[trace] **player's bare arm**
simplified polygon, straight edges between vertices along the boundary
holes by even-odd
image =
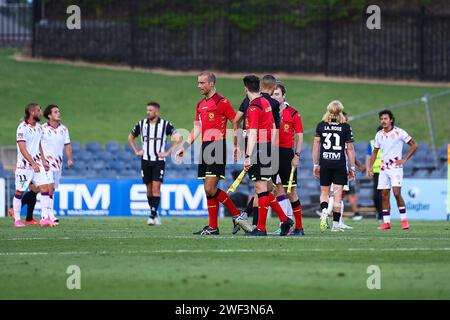
[[[44,167],[45,171],[49,171],[50,167],[46,159],[42,146],[41,142],[39,145],[40,153],[42,161],[42,163]]]
[[[141,157],[142,157],[143,154],[143,150],[139,150],[135,142],[135,138],[137,138],[132,134],[130,133],[128,136],[128,142],[129,144],[132,148],[136,155],[136,156]]]
[[[360,172],[364,173],[366,169],[366,168],[363,163],[359,161],[356,157],[355,155],[355,163],[358,167],[360,171]]]
[[[72,152],[72,148],[71,144],[66,144],[64,148],[65,148],[65,151],[67,159],[67,164],[69,168],[73,166],[73,159]]]
[[[186,140],[182,147],[183,148],[179,148],[176,153],[176,161],[180,161],[183,156],[185,151],[191,146],[201,133],[201,124],[199,121],[195,121],[194,124],[193,128],[187,138],[187,142]]]
[[[242,156],[240,148],[240,143],[239,138],[243,137],[242,136],[241,123],[243,116],[244,113],[240,111],[237,111],[235,117],[232,122],[233,136],[233,148],[234,146],[233,152],[234,160],[236,161]]]
[[[295,133],[296,141],[295,153],[291,163],[291,166],[296,168],[297,166],[298,168],[299,160],[299,154],[301,153],[303,141],[303,133]]]
[[[347,142],[346,145],[346,151],[350,166],[349,171],[349,176],[351,180],[355,178],[355,152],[354,147],[352,142]]]
[[[313,175],[317,178],[321,177],[320,176],[319,157],[320,139],[320,137],[314,137],[313,146],[313,165],[314,163],[313,171]]]
[[[404,165],[411,157],[416,151],[418,147],[416,143],[412,138],[408,143],[409,147],[409,149],[404,158],[396,161],[396,165]]]
[[[244,169],[247,170],[251,167],[251,156],[255,147],[257,139],[257,129],[249,129],[248,136],[248,144],[247,148],[246,153],[244,164]]]
[[[29,153],[26,148],[26,142],[24,141],[18,141],[18,146],[21,153],[26,160],[32,165],[34,172],[38,172],[40,171],[40,167],[39,166],[33,159]]]
[[[164,158],[170,155],[177,146],[182,142],[183,138],[179,133],[175,133],[172,135],[172,139],[173,143],[172,145],[167,151],[159,153],[158,156],[162,158]]]
[[[370,178],[374,177],[373,176],[373,165],[377,157],[377,156],[379,149],[380,148],[374,148],[372,152],[372,154],[368,163],[367,173],[367,177]]]

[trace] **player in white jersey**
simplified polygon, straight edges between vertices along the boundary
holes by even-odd
[[[378,183],[378,188],[382,193],[382,202],[383,224],[377,229],[384,230],[391,228],[390,219],[390,190],[392,187],[396,200],[400,215],[403,229],[409,229],[409,225],[406,216],[406,209],[404,200],[401,195],[401,190],[403,175],[403,166],[417,149],[417,145],[409,134],[404,130],[395,126],[395,118],[390,110],[384,110],[379,113],[379,117],[382,130],[378,131],[375,137],[374,149],[369,162],[368,174],[370,178],[373,176],[373,165],[379,150],[382,152],[379,178]],[[404,158],[402,159],[403,144],[408,144],[410,147]]]
[[[16,135],[17,147],[17,165],[15,173],[15,179],[16,189],[13,204],[14,225],[17,227],[25,227],[20,218],[21,205],[21,201],[23,194],[31,183],[40,188],[41,196],[42,218],[40,222],[40,226],[52,226],[55,224],[49,219],[49,215],[51,208],[51,204],[49,194],[48,178],[46,172],[49,168],[45,161],[41,161],[44,155],[41,144],[42,129],[39,123],[42,115],[40,106],[35,103],[31,103],[26,106],[24,120],[19,124]]]
[[[49,121],[41,126],[43,132],[41,144],[44,152],[46,161],[50,168],[48,172],[47,172],[49,180],[49,191],[51,206],[50,218],[54,223],[59,224],[59,220],[55,217],[54,210],[53,199],[54,191],[58,188],[62,172],[63,162],[63,151],[65,150],[67,158],[67,164],[69,168],[73,165],[72,152],[68,128],[61,124],[61,119],[60,108],[56,105],[49,105],[44,111],[44,117]]]

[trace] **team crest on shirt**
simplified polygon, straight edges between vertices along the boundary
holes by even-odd
[[[284,130],[285,132],[289,132],[289,128],[290,128],[289,124],[284,124]]]
[[[211,112],[210,114],[209,112],[209,119],[212,120],[213,120],[215,115],[213,115],[215,114]]]

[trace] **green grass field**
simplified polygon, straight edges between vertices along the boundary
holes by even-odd
[[[445,222],[412,222],[410,231],[402,231],[398,222],[394,222],[392,231],[376,231],[377,222],[371,219],[358,222],[347,221],[354,229],[344,233],[318,232],[318,219],[305,219],[306,236],[301,238],[288,237],[248,238],[241,234],[231,236],[231,219],[219,220],[222,235],[218,237],[195,237],[190,233],[205,224],[205,219],[164,219],[162,227],[148,227],[143,218],[63,218],[61,226],[51,229],[28,227],[20,230],[13,228],[10,219],[0,219],[0,299],[295,299],[450,299],[450,225]],[[65,285],[69,275],[65,272],[71,264],[81,268],[81,290],[68,290]],[[375,264],[381,268],[381,290],[369,290],[366,285],[368,277],[367,268]],[[276,228],[276,219],[270,219],[271,230]]]
[[[32,100],[44,106],[54,102],[62,107],[63,120],[71,131],[72,140],[81,142],[94,141],[104,142],[116,141],[125,143],[128,134],[134,124],[145,115],[145,104],[151,100],[159,101],[162,106],[162,116],[173,122],[176,127],[191,129],[195,106],[201,97],[196,86],[196,76],[172,76],[150,73],[111,70],[89,67],[56,64],[44,62],[17,62],[12,57],[15,51],[11,49],[0,49],[0,122],[2,126],[0,133],[0,145],[15,145],[15,132],[19,120],[23,115],[24,106]],[[444,87],[429,87],[355,83],[295,80],[289,78],[286,82],[289,102],[301,111],[305,129],[311,129],[319,122],[327,104],[335,98],[343,102],[347,112],[354,115],[370,110],[421,97],[425,92],[434,93],[449,89]],[[405,109],[397,118],[399,125],[409,129],[410,133],[419,141],[429,139],[422,104],[415,108]],[[237,109],[243,97],[242,80],[234,78],[218,78],[217,88],[221,93],[228,97]],[[442,108],[438,108],[434,114],[436,120],[438,144],[448,141],[450,130],[447,124],[450,96]],[[355,137],[357,141],[366,141],[373,137],[377,122],[377,117],[355,124]]]

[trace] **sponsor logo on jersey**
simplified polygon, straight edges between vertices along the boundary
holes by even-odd
[[[330,160],[339,160],[341,159],[341,155],[340,153],[330,152],[323,152],[323,159]]]

